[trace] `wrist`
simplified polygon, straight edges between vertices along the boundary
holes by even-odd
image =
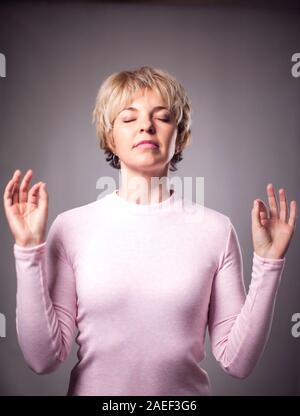
[[[261,253],[255,250],[254,249],[254,253],[258,256],[265,259],[274,260],[280,260],[284,259],[284,255],[282,256],[277,255],[269,253]]]
[[[28,248],[32,247],[37,246],[45,242],[45,240],[41,239],[37,240],[35,240],[25,241],[15,240],[15,244],[23,248]]]

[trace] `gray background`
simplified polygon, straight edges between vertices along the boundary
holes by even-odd
[[[251,236],[251,212],[253,199],[260,198],[267,202],[265,186],[270,182],[278,188],[285,187],[289,201],[295,199],[300,203],[299,179],[300,131],[299,105],[300,101],[300,79],[291,76],[291,56],[300,50],[300,10],[291,3],[260,4],[250,7],[247,3],[229,2],[225,5],[199,3],[106,3],[88,2],[40,3],[0,5],[0,50],[7,58],[7,78],[0,78],[0,179],[2,191],[15,169],[34,169],[33,183],[41,180],[47,183],[50,201],[48,228],[59,212],[97,200],[100,192],[96,187],[97,178],[110,175],[118,184],[118,172],[108,165],[98,145],[91,115],[97,90],[104,79],[113,72],[148,65],[168,70],[184,85],[191,99],[193,108],[192,142],[174,176],[205,177],[205,205],[229,216],[237,230],[244,261],[244,278],[247,290],[250,283],[253,251]],[[263,356],[250,376],[244,380],[235,379],[224,373],[212,356],[208,336],[206,340],[207,355],[202,365],[209,373],[214,395],[298,395],[300,391],[300,339],[291,336],[291,315],[300,311],[299,225],[288,252],[285,270],[277,298],[271,335]],[[5,314],[7,323],[6,338],[0,338],[0,395],[66,395],[70,371],[76,361],[76,343],[70,356],[54,374],[37,376],[27,367],[17,342],[15,325],[16,281],[12,239],[1,204],[0,227],[1,248],[0,277],[0,312]]]

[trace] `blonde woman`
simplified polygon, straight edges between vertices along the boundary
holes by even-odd
[[[252,212],[253,266],[251,283],[247,294],[244,286],[241,250],[234,227],[229,217],[192,201],[185,201],[171,188],[168,180],[169,170],[174,171],[191,137],[191,103],[182,85],[169,72],[148,67],[112,74],[103,82],[97,96],[93,116],[100,145],[112,167],[121,170],[122,186],[94,202],[63,212],[55,218],[46,237],[49,196],[45,183],[39,182],[30,188],[33,171],[28,170],[22,180],[20,170],[16,170],[4,191],[4,206],[10,228],[15,239],[14,250],[17,278],[17,298],[16,319],[18,340],[26,361],[34,372],[42,374],[54,371],[69,355],[77,329],[78,361],[71,373],[68,395],[211,395],[209,376],[199,365],[205,356],[204,345],[206,329],[208,328],[213,354],[224,371],[234,377],[245,378],[251,373],[263,351],[269,335],[276,297],[285,262],[285,255],[295,229],[297,210],[296,200],[291,202],[289,215],[284,189],[280,190],[278,207],[273,186],[266,187],[269,210],[261,200],[255,199]],[[199,213],[200,221],[192,221]],[[185,206],[195,208],[192,213]]]

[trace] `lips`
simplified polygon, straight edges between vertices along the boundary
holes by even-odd
[[[159,147],[158,143],[156,141],[150,140],[143,140],[139,142],[133,147],[136,147],[142,144],[151,144],[157,146],[155,147]]]

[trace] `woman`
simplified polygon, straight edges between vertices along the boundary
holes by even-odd
[[[69,354],[77,327],[78,361],[71,373],[68,395],[211,395],[208,374],[198,365],[205,356],[204,346],[206,327],[209,332],[213,354],[225,372],[240,379],[248,376],[257,362],[268,339],[276,296],[285,262],[285,255],[295,229],[297,204],[291,201],[289,218],[284,188],[279,193],[279,211],[272,185],[267,187],[270,213],[261,200],[255,200],[252,210],[253,264],[251,284],[247,295],[244,287],[241,251],[236,233],[229,217],[211,209],[181,198],[169,185],[168,174],[182,158],[182,152],[190,140],[191,109],[190,102],[181,84],[168,72],[144,66],[134,71],[125,71],[109,76],[99,90],[93,115],[101,147],[107,155],[107,159],[114,168],[121,169],[122,187],[93,202],[57,215],[45,239],[48,208],[48,195],[45,183],[39,182],[29,188],[33,172],[28,170],[19,186],[21,172],[17,169],[5,188],[4,203],[7,219],[15,240],[14,249],[17,277],[17,302],[16,317],[18,340],[26,361],[32,370],[39,374],[53,372]],[[184,208],[187,204],[200,214],[201,221],[189,221],[192,212]]]

